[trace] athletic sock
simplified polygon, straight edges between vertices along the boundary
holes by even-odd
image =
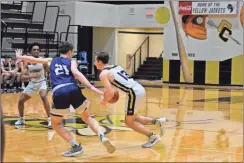
[[[149,138],[153,135],[155,135],[151,132],[149,132],[148,136]]]
[[[68,143],[72,146],[72,147],[76,145],[79,146],[79,145],[74,138]]]
[[[98,132],[98,137],[99,135],[100,140],[103,140],[101,139],[105,137],[105,136],[103,132]]]

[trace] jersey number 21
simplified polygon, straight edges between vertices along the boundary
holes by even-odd
[[[66,74],[64,75],[69,75],[69,70],[68,70],[66,65],[63,65],[55,64],[55,74],[57,75]]]

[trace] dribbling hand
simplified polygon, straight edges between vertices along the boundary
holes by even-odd
[[[105,94],[100,90],[98,89],[93,86],[91,88],[89,88],[98,94],[101,95]]]
[[[102,108],[106,108],[107,102],[104,101],[104,97],[105,96],[101,95],[100,94],[101,100],[99,103],[101,104]]]
[[[107,106],[107,102],[104,101],[102,97],[102,101],[101,99],[100,103],[103,108],[106,108]]]

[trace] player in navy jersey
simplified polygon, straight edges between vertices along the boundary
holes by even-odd
[[[92,130],[97,134],[109,153],[113,153],[115,151],[115,147],[112,144],[109,139],[105,137],[103,132],[97,121],[93,119],[87,109],[89,105],[89,101],[83,95],[79,87],[75,83],[75,78],[82,82],[86,86],[100,95],[103,95],[103,92],[91,85],[84,75],[78,71],[76,62],[71,60],[73,53],[73,45],[67,42],[65,42],[60,45],[59,50],[62,56],[53,58],[50,65],[50,71],[51,83],[53,90],[53,107],[51,111],[52,128],[64,139],[71,144],[71,150],[64,152],[62,156],[74,156],[82,153],[82,148],[76,141],[68,131],[63,128],[62,123],[63,119],[67,116],[72,114],[69,109],[70,105],[72,105],[76,113],[80,114],[83,121],[87,123]],[[22,52],[21,50],[16,50],[16,57],[27,62],[34,63],[48,63],[48,60],[43,58],[35,58],[31,56],[21,56]]]

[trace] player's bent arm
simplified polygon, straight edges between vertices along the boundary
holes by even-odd
[[[21,74],[24,70],[24,65],[23,61],[19,61],[21,62],[18,62],[20,70],[21,70]]]
[[[48,60],[44,58],[35,58],[31,56],[17,56],[17,58],[22,60],[26,62],[32,63],[36,63],[47,64],[48,66]]]
[[[107,95],[104,97],[103,101],[107,103],[110,99],[111,100],[114,94],[114,92],[112,88],[112,86],[108,78],[109,72],[107,70],[103,70],[100,75],[99,77],[104,86],[106,90]]]
[[[80,70],[77,69],[77,65],[76,61],[72,61],[71,64],[71,69],[72,73],[76,79],[77,79],[86,86],[90,89],[94,91],[99,94],[103,95],[103,92],[91,85],[90,83],[82,73],[78,71]]]
[[[25,81],[28,80],[32,79],[33,77],[34,76],[30,76],[28,72],[27,63],[23,63],[23,65],[21,65],[21,80]]]

